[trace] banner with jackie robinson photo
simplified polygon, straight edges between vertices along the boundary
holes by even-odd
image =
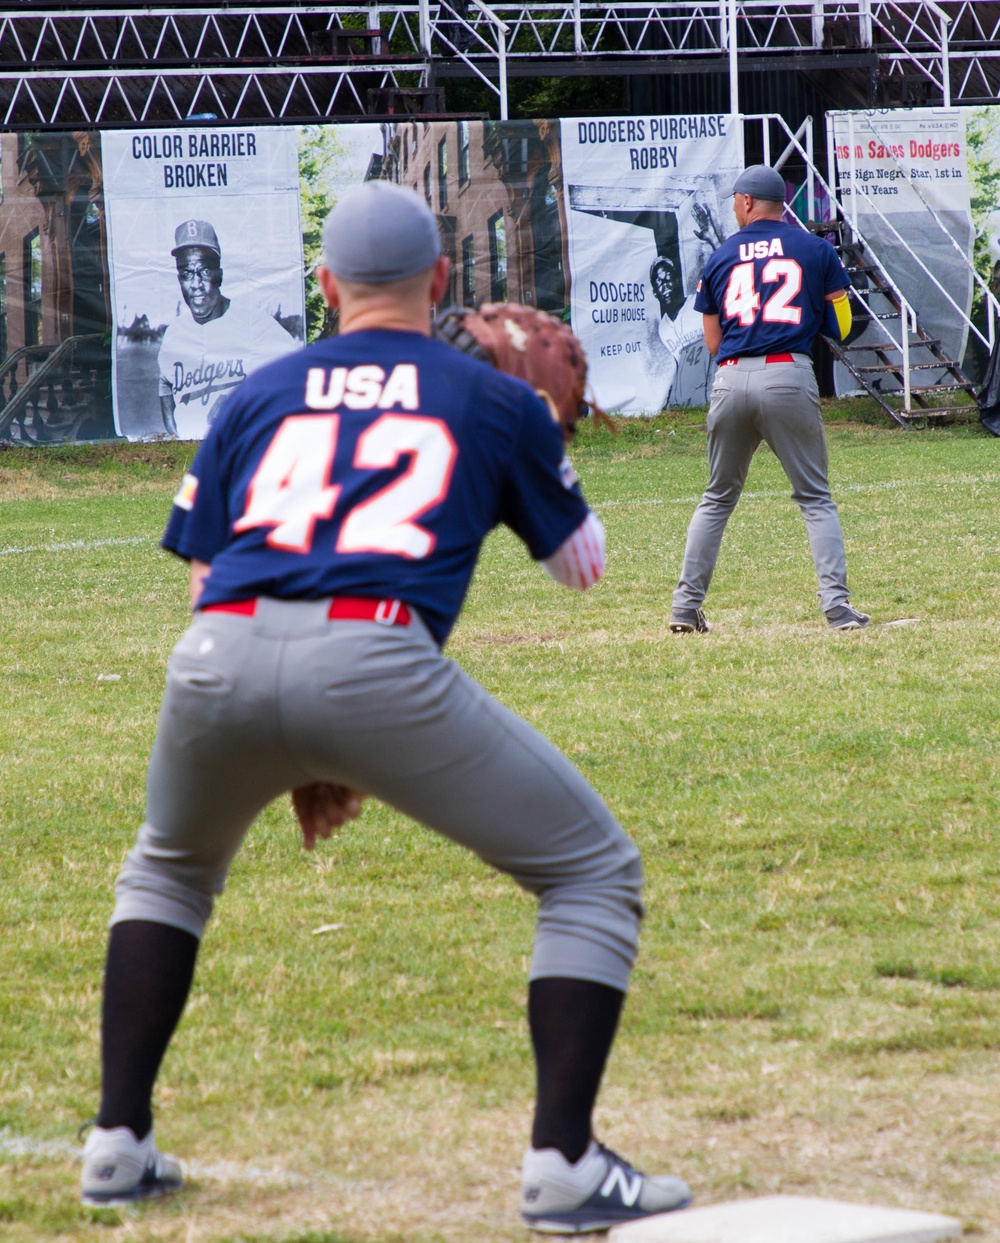
[[[841,203],[918,317],[922,328],[940,343],[949,358],[963,361],[968,328],[954,304],[968,316],[974,284],[966,260],[971,260],[973,244],[965,110],[924,108],[905,110],[832,113]],[[839,363],[835,373],[838,393],[856,391],[858,382]],[[886,338],[872,323],[851,344],[875,345]],[[889,313],[892,309],[881,295],[862,293],[873,313]],[[879,362],[876,354],[855,350],[859,365],[873,365]],[[946,373],[932,369],[922,373],[928,383],[938,382]],[[884,387],[899,387],[891,375],[882,381]]]
[[[298,134],[293,127],[263,127],[244,130],[202,127],[196,129],[116,131],[102,133],[114,333],[113,392],[116,431],[132,440],[165,434],[187,439],[202,439],[229,392],[253,369],[302,345],[304,336],[303,248],[299,204]]]
[[[735,227],[727,197],[740,167],[740,125],[724,114],[562,120],[561,143],[571,275],[571,324],[586,348],[595,398],[603,407],[625,414],[655,413],[667,406],[707,403],[714,366],[703,341],[702,316],[692,308],[696,289],[707,257]]]

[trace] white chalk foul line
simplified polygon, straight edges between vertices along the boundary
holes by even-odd
[[[12,546],[0,548],[0,556],[8,556],[44,552],[57,552],[95,549],[105,547],[138,545],[158,542],[159,536],[137,536],[94,540],[78,540],[31,546]]]
[[[231,1161],[211,1162],[184,1161],[184,1170],[189,1177],[225,1183],[243,1183],[258,1186],[302,1185],[308,1181],[304,1176],[274,1168],[262,1168]],[[0,1158],[42,1158],[81,1161],[82,1145],[66,1140],[40,1140],[32,1137],[11,1135],[7,1127],[0,1131]]]
[[[928,480],[891,480],[870,484],[837,485],[832,488],[834,499],[841,493],[871,493],[907,489],[928,489],[966,485],[992,484],[1000,483],[1000,473],[972,477],[967,476]],[[592,508],[596,510],[616,507],[649,506],[682,504],[687,505],[697,504],[701,499],[701,494],[692,496],[663,498],[642,498],[631,500],[611,500],[593,504]],[[741,499],[759,499],[789,497],[789,489],[780,490],[744,491]]]

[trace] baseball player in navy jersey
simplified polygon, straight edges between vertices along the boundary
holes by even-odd
[[[259,811],[290,790],[308,848],[357,811],[364,790],[478,854],[540,899],[531,971],[527,1015],[537,1064],[537,1104],[522,1173],[522,1217],[536,1230],[571,1234],[685,1206],[691,1193],[679,1178],[644,1176],[592,1138],[591,1113],[633,964],[642,909],[639,852],[583,777],[560,752],[440,652],[461,607],[483,538],[499,522],[510,526],[558,583],[584,590],[603,572],[604,536],[563,454],[562,433],[533,389],[429,337],[430,309],[447,289],[448,271],[433,215],[418,194],[386,183],[369,183],[343,199],[325,224],[320,286],[340,315],[340,334],[263,368],[244,382],[212,426],[180,488],[162,543],[189,563],[195,619],[173,652],[148,778],[146,819],[118,880],[107,958],[102,1019],[102,1092],[99,1116],[83,1150],[84,1201],[101,1204],[160,1194],[181,1186],[181,1166],[154,1145],[150,1101],[158,1066],[189,994],[200,939],[232,860]]]
[[[181,294],[186,307],[166,329],[159,352],[159,388],[161,412],[167,432],[182,439],[202,439],[227,397],[250,371],[298,347],[299,343],[270,315],[247,300],[232,300],[222,293],[223,273],[220,245],[214,227],[206,221],[190,219],[177,226],[173,251]]]
[[[679,583],[674,593],[670,629],[675,633],[707,632],[710,628],[702,610],[727,522],[741,495],[751,458],[763,440],[774,450],[792,486],[792,496],[803,514],[819,583],[820,604],[832,629],[851,630],[868,626],[869,617],[850,606],[842,529],[827,479],[827,449],[811,356],[814,340],[821,330],[844,340],[850,328],[849,277],[830,243],[782,220],[785,185],[778,171],[761,164],[745,169],[736,180],[732,197],[739,230],[716,249],[705,266],[694,307],[702,313],[705,343],[718,362],[707,423],[710,482],[690,522]]]

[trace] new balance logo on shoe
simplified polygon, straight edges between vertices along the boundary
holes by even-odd
[[[109,1128],[93,1127],[84,1148],[81,1193],[83,1203],[97,1205],[125,1203],[163,1195],[180,1189],[183,1183],[183,1169],[175,1159],[158,1151],[151,1131],[140,1141],[128,1127]]]
[[[573,1234],[607,1230],[618,1224],[686,1207],[691,1201],[691,1189],[680,1179],[668,1176],[647,1177],[602,1144],[592,1141],[587,1151],[577,1162],[571,1163],[556,1149],[529,1150],[523,1163],[521,1209],[524,1222],[534,1231],[553,1234]]]
[[[610,1169],[607,1177],[601,1187],[599,1194],[605,1198],[611,1197],[615,1190],[618,1189],[620,1202],[624,1207],[631,1208],[636,1204],[642,1189],[644,1176],[623,1165],[613,1164]]]

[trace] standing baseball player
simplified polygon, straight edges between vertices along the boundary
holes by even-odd
[[[850,328],[849,277],[831,244],[783,220],[784,180],[776,170],[759,164],[745,169],[734,182],[733,209],[739,229],[708,258],[694,306],[702,312],[705,343],[718,362],[707,423],[710,482],[690,522],[679,583],[674,593],[670,629],[675,633],[707,632],[710,628],[702,610],[728,519],[740,498],[751,459],[763,439],[774,450],[792,486],[792,495],[804,517],[818,579],[820,603],[831,629],[862,629],[871,619],[850,606],[842,529],[827,479],[827,449],[811,356],[814,340],[821,330],[844,340]]]
[[[102,1022],[102,1098],[97,1123],[84,1148],[82,1191],[87,1203],[108,1203],[160,1194],[181,1186],[181,1167],[154,1146],[150,1098],[158,1067],[188,995],[201,936],[232,860],[261,808],[290,790],[308,848],[357,811],[363,790],[470,849],[539,897],[539,919],[530,975],[528,1017],[537,1064],[537,1099],[531,1142],[523,1163],[522,1214],[536,1230],[571,1234],[685,1206],[691,1193],[680,1179],[645,1177],[592,1138],[591,1113],[629,979],[642,912],[640,855],[599,797],[561,753],[440,653],[464,599],[482,540],[499,522],[509,525],[557,582],[585,590],[603,572],[604,529],[586,504],[564,454],[562,432],[531,388],[429,336],[430,310],[447,289],[448,273],[433,214],[416,193],[385,183],[368,183],[341,201],[325,225],[321,289],[340,314],[340,334],[267,366],[246,380],[210,430],[178,494],[163,543],[190,563],[195,620],[174,651],[148,777],[147,818],[118,878],[106,968]]]
[[[222,293],[223,273],[220,245],[214,227],[208,222],[193,219],[181,223],[175,230],[174,258],[182,297],[189,314],[181,312],[165,331],[159,353],[161,411],[166,432],[184,439],[201,439],[217,415],[224,400],[250,371],[295,349],[299,343],[271,316],[248,301],[233,301]]]

